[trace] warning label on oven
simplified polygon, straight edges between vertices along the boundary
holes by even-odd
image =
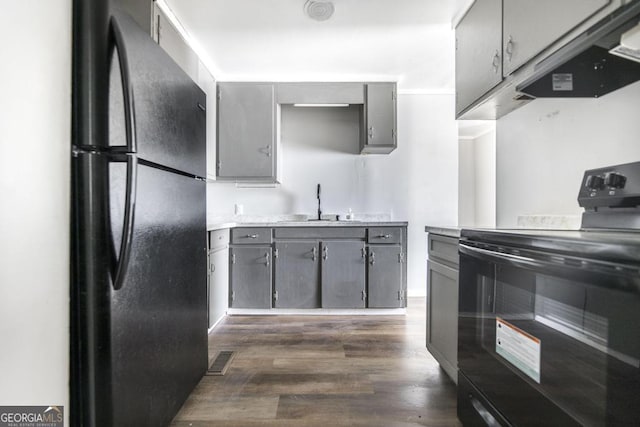
[[[540,383],[540,355],[541,341],[537,338],[523,331],[500,318],[496,318],[496,352],[507,360],[517,368],[538,383]]]

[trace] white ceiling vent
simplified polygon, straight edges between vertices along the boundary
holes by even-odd
[[[305,13],[311,18],[318,21],[324,21],[329,19],[333,14],[334,10],[334,6],[332,2],[328,1],[322,1],[308,0],[305,2],[304,9]]]

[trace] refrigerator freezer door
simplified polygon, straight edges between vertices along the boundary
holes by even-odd
[[[119,290],[111,289],[110,328],[113,410],[114,425],[131,425],[144,426],[167,425],[207,369],[206,245],[205,184],[187,177],[139,164],[137,170],[137,185],[134,224],[129,264],[124,282]],[[126,163],[110,163],[111,228],[117,250],[122,233]]]
[[[129,80],[124,82],[124,89],[130,88],[132,95],[130,100],[137,143],[137,153],[140,159],[196,176],[206,177],[206,95],[191,79],[129,16],[116,12],[112,18],[112,26],[120,37],[113,38],[116,45],[111,61],[110,84],[110,115],[117,115],[111,120],[109,145],[123,146],[127,143],[124,134],[122,83],[119,57],[125,57],[128,68],[123,76]],[[113,120],[121,125],[113,127]]]

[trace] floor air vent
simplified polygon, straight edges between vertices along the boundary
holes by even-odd
[[[215,376],[219,376],[224,375],[231,363],[231,362],[235,355],[235,352],[231,351],[220,351],[209,367],[206,375]]]

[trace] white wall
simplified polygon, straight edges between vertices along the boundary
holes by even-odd
[[[497,121],[497,226],[502,227],[516,227],[518,215],[548,214],[561,215],[577,215],[582,212],[576,201],[583,172],[587,169],[636,161],[640,161],[640,81],[598,99],[538,99],[511,113]]]
[[[0,17],[0,55],[2,62],[0,69],[0,193],[3,202],[0,211],[0,309],[0,405],[63,405],[68,418],[69,338],[69,237],[71,89],[71,1],[8,0],[3,2]]]
[[[496,136],[495,129],[480,136],[474,140],[474,152],[476,161],[474,186],[475,194],[475,226],[480,227],[494,227],[496,224]]]
[[[344,214],[350,206],[355,213],[377,213],[388,214],[392,220],[409,220],[408,255],[408,291],[410,295],[424,295],[426,250],[424,226],[428,224],[455,224],[457,219],[457,133],[454,120],[452,95],[400,95],[398,102],[398,148],[389,155],[358,155],[358,107],[328,109],[283,107],[282,116],[282,143],[281,148],[282,184],[276,188],[236,188],[235,184],[213,183],[208,185],[208,214],[210,219],[220,215],[232,215],[236,203],[244,205],[244,215],[302,214],[315,215],[317,209],[315,192],[317,183],[322,184],[323,213]]]
[[[475,182],[476,170],[476,162],[473,138],[461,138],[459,141],[458,166],[459,170],[458,196],[458,225],[471,226],[475,226],[476,216],[475,208],[476,202]]]
[[[490,122],[488,130],[474,137],[459,138],[459,176],[458,199],[458,225],[477,227],[494,227],[496,222],[496,138],[495,127]]]

